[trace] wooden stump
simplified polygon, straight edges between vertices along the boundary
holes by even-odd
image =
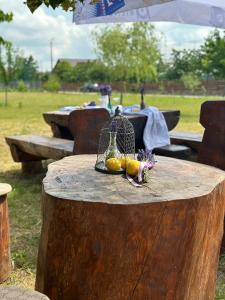
[[[1,282],[5,281],[8,277],[10,273],[11,269],[10,254],[10,249],[9,242],[10,244],[9,235],[9,227],[8,214],[7,195],[11,190],[11,186],[7,184],[0,183],[0,282]]]
[[[0,299],[3,300],[44,300],[48,300],[50,299],[46,296],[42,294],[35,291],[14,286],[0,286]]]
[[[223,234],[224,203],[225,195],[224,172],[211,167],[165,157],[157,157],[158,162],[152,173],[151,183],[141,188],[135,188],[120,176],[102,174],[94,171],[95,156],[87,156],[66,157],[50,165],[43,187],[43,222],[39,249],[36,282],[36,289],[45,294],[52,300],[123,300],[127,299],[144,300],[214,300],[219,251]]]

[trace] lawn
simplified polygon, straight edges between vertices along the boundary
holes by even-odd
[[[6,182],[11,184],[13,188],[13,192],[8,197],[10,220],[11,242],[11,251],[13,263],[13,272],[6,284],[14,284],[20,286],[33,288],[35,279],[35,270],[37,253],[38,241],[41,225],[40,203],[41,195],[41,182],[45,174],[43,173],[36,176],[23,176],[20,170],[20,165],[13,162],[8,147],[5,142],[4,136],[12,134],[26,134],[31,133],[51,135],[50,128],[44,121],[42,117],[42,113],[47,111],[56,110],[61,107],[72,105],[79,105],[94,100],[98,103],[99,95],[95,94],[61,94],[39,93],[9,93],[9,107],[4,107],[3,102],[4,94],[0,92],[0,155],[1,159],[0,172],[0,182]],[[181,109],[181,119],[176,130],[187,130],[195,132],[201,132],[204,130],[199,123],[199,114],[201,103],[208,99],[215,99],[215,97],[190,97],[172,96],[146,95],[145,100],[147,104],[163,109]],[[225,259],[221,255],[220,268],[218,279],[217,299],[225,299]],[[124,105],[129,105],[141,102],[139,95],[135,94],[126,94],[124,97]],[[112,98],[119,95],[114,94]]]

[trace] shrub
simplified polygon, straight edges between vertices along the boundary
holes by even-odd
[[[59,79],[56,75],[51,74],[48,78],[48,79],[43,85],[44,89],[50,92],[58,92],[60,90],[61,86]]]
[[[201,81],[197,75],[193,73],[187,73],[182,75],[181,80],[183,83],[185,87],[186,88],[192,91],[193,93],[199,86],[200,88],[201,82]]]
[[[27,92],[27,90],[28,90],[26,85],[23,80],[22,80],[18,82],[17,86],[17,90],[20,92]]]

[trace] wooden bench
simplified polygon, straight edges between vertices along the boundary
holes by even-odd
[[[34,173],[40,171],[42,168],[42,160],[51,159],[57,160],[70,155],[79,154],[95,154],[98,150],[98,142],[100,131],[104,124],[109,120],[110,116],[107,110],[100,108],[101,109],[80,110],[76,110],[70,113],[69,120],[69,127],[74,137],[74,141],[65,139],[36,135],[29,135],[7,136],[6,141],[10,147],[12,156],[15,162],[22,162],[22,171],[26,173]]]
[[[201,163],[214,166],[219,168],[225,170],[225,100],[215,100],[211,101],[207,101],[202,104],[200,114],[200,121],[201,125],[205,128],[204,135],[185,132],[171,132],[170,135],[172,144],[180,145],[184,145],[190,147],[196,155],[196,160]]]

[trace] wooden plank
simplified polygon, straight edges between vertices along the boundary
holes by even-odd
[[[43,113],[43,117],[45,121],[51,128],[54,137],[58,137],[68,139],[73,139],[73,135],[69,128],[69,117],[72,112],[67,112],[53,111],[51,112],[47,112]],[[138,115],[126,115],[133,125],[136,135],[136,142],[141,145],[137,149],[143,148],[143,131],[146,123],[147,117],[144,115]],[[161,110],[165,118],[167,125],[169,131],[173,130],[179,122],[180,114],[180,110]]]
[[[205,128],[202,144],[199,155],[198,160],[199,162],[217,167],[221,169],[225,170],[225,100],[218,100],[216,101],[207,101],[202,104],[201,108],[200,121],[201,125]]]
[[[203,136],[202,134],[198,134],[189,132],[171,131],[170,134],[171,143],[173,144],[180,145],[185,145],[189,147],[195,151],[199,153],[200,149],[202,142]]]
[[[21,151],[44,159],[49,158],[56,159],[60,159],[66,156],[72,155],[73,153],[74,142],[69,140],[62,139],[49,137],[45,136],[31,135],[22,135],[18,136],[10,136],[6,137],[6,139],[7,143],[11,146],[12,145],[16,146]]]

